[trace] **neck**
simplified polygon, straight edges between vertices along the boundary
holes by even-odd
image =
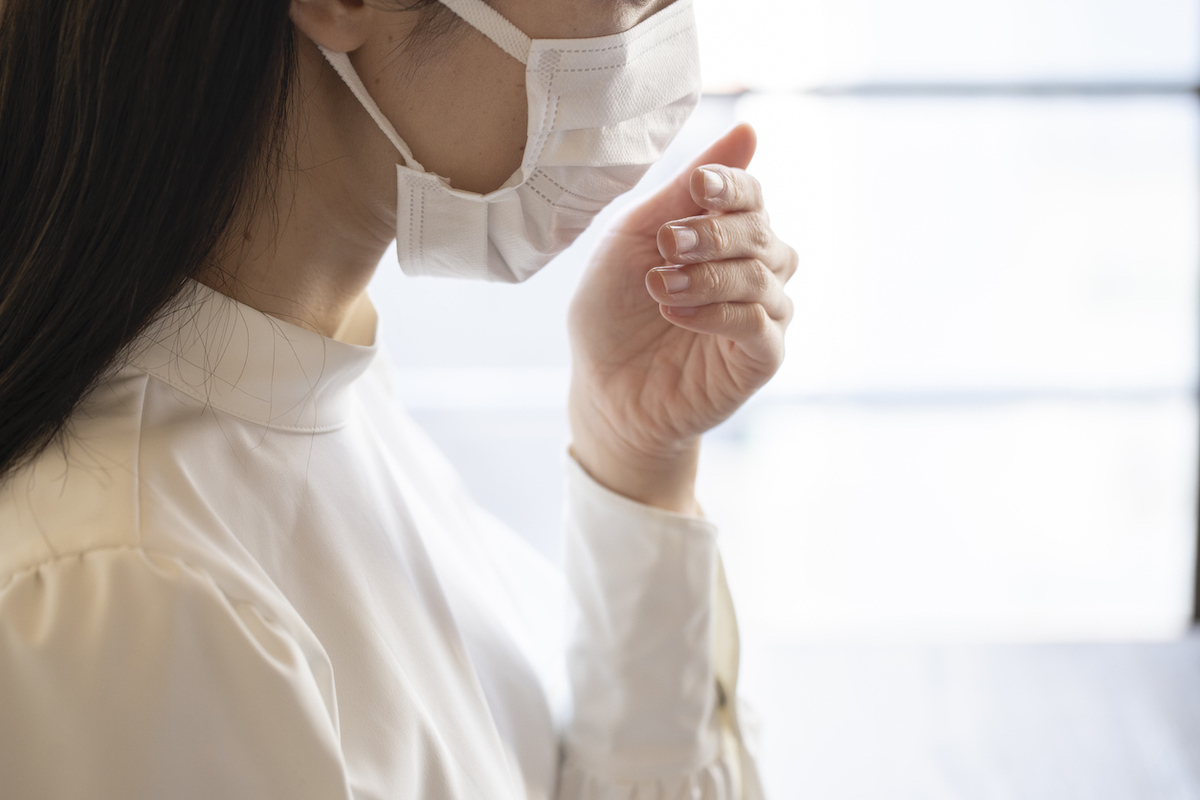
[[[273,166],[271,190],[257,193],[260,200],[243,210],[229,231],[214,266],[199,277],[199,281],[240,302],[282,320],[327,336],[359,344],[371,344],[356,340],[373,328],[373,313],[364,293],[377,265],[394,236],[395,172],[377,169],[380,163],[396,162],[396,154],[383,136],[356,136],[356,131],[370,132],[373,125],[334,125],[332,121],[366,113],[348,92],[333,91],[340,81],[320,78],[326,63],[314,46],[303,39],[284,163]]]

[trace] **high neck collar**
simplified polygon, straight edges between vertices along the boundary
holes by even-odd
[[[351,385],[370,365],[378,349],[377,331],[374,345],[368,347],[344,343],[288,323],[236,301],[193,280],[172,309],[151,324],[131,348],[128,362],[214,409],[274,429],[314,432],[336,429],[346,422],[352,407]]]

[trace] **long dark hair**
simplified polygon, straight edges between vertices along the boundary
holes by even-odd
[[[287,16],[289,0],[0,0],[0,479],[45,447],[62,429],[81,400],[139,332],[209,264],[233,219],[261,183],[258,173],[282,147],[296,66],[295,32]],[[435,0],[392,4],[428,9]]]

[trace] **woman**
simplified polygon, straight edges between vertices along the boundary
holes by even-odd
[[[777,370],[791,306],[782,289],[797,257],[771,233],[756,182],[743,171],[755,149],[752,130],[738,126],[615,226],[597,250],[569,314],[573,357],[565,580],[468,499],[449,467],[398,407],[365,286],[393,237],[407,272],[521,281],[566,247],[601,207],[637,180],[682,124],[698,97],[691,0],[423,0],[364,4],[358,0],[5,0],[0,6],[0,577],[0,793],[6,798],[574,798],[755,796],[754,770],[739,741],[733,695],[735,670],[713,527],[700,516],[693,492],[700,434],[728,416]],[[560,607],[573,617],[568,641],[559,643]]]

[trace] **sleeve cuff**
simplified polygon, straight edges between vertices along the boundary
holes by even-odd
[[[689,526],[708,535],[716,536],[717,527],[703,516],[680,513],[644,504],[608,489],[593,478],[569,451],[566,455],[567,493],[569,498],[577,497],[587,505],[614,515],[624,517],[631,522],[637,521],[643,524],[678,528]]]
[[[712,759],[718,744],[714,726],[715,670],[713,659],[713,613],[717,555],[717,528],[706,519],[647,506],[610,491],[592,479],[574,459],[568,457],[564,554],[566,575],[579,608],[567,657],[576,711],[565,733],[570,755],[591,772],[634,780],[648,775],[690,771]]]

